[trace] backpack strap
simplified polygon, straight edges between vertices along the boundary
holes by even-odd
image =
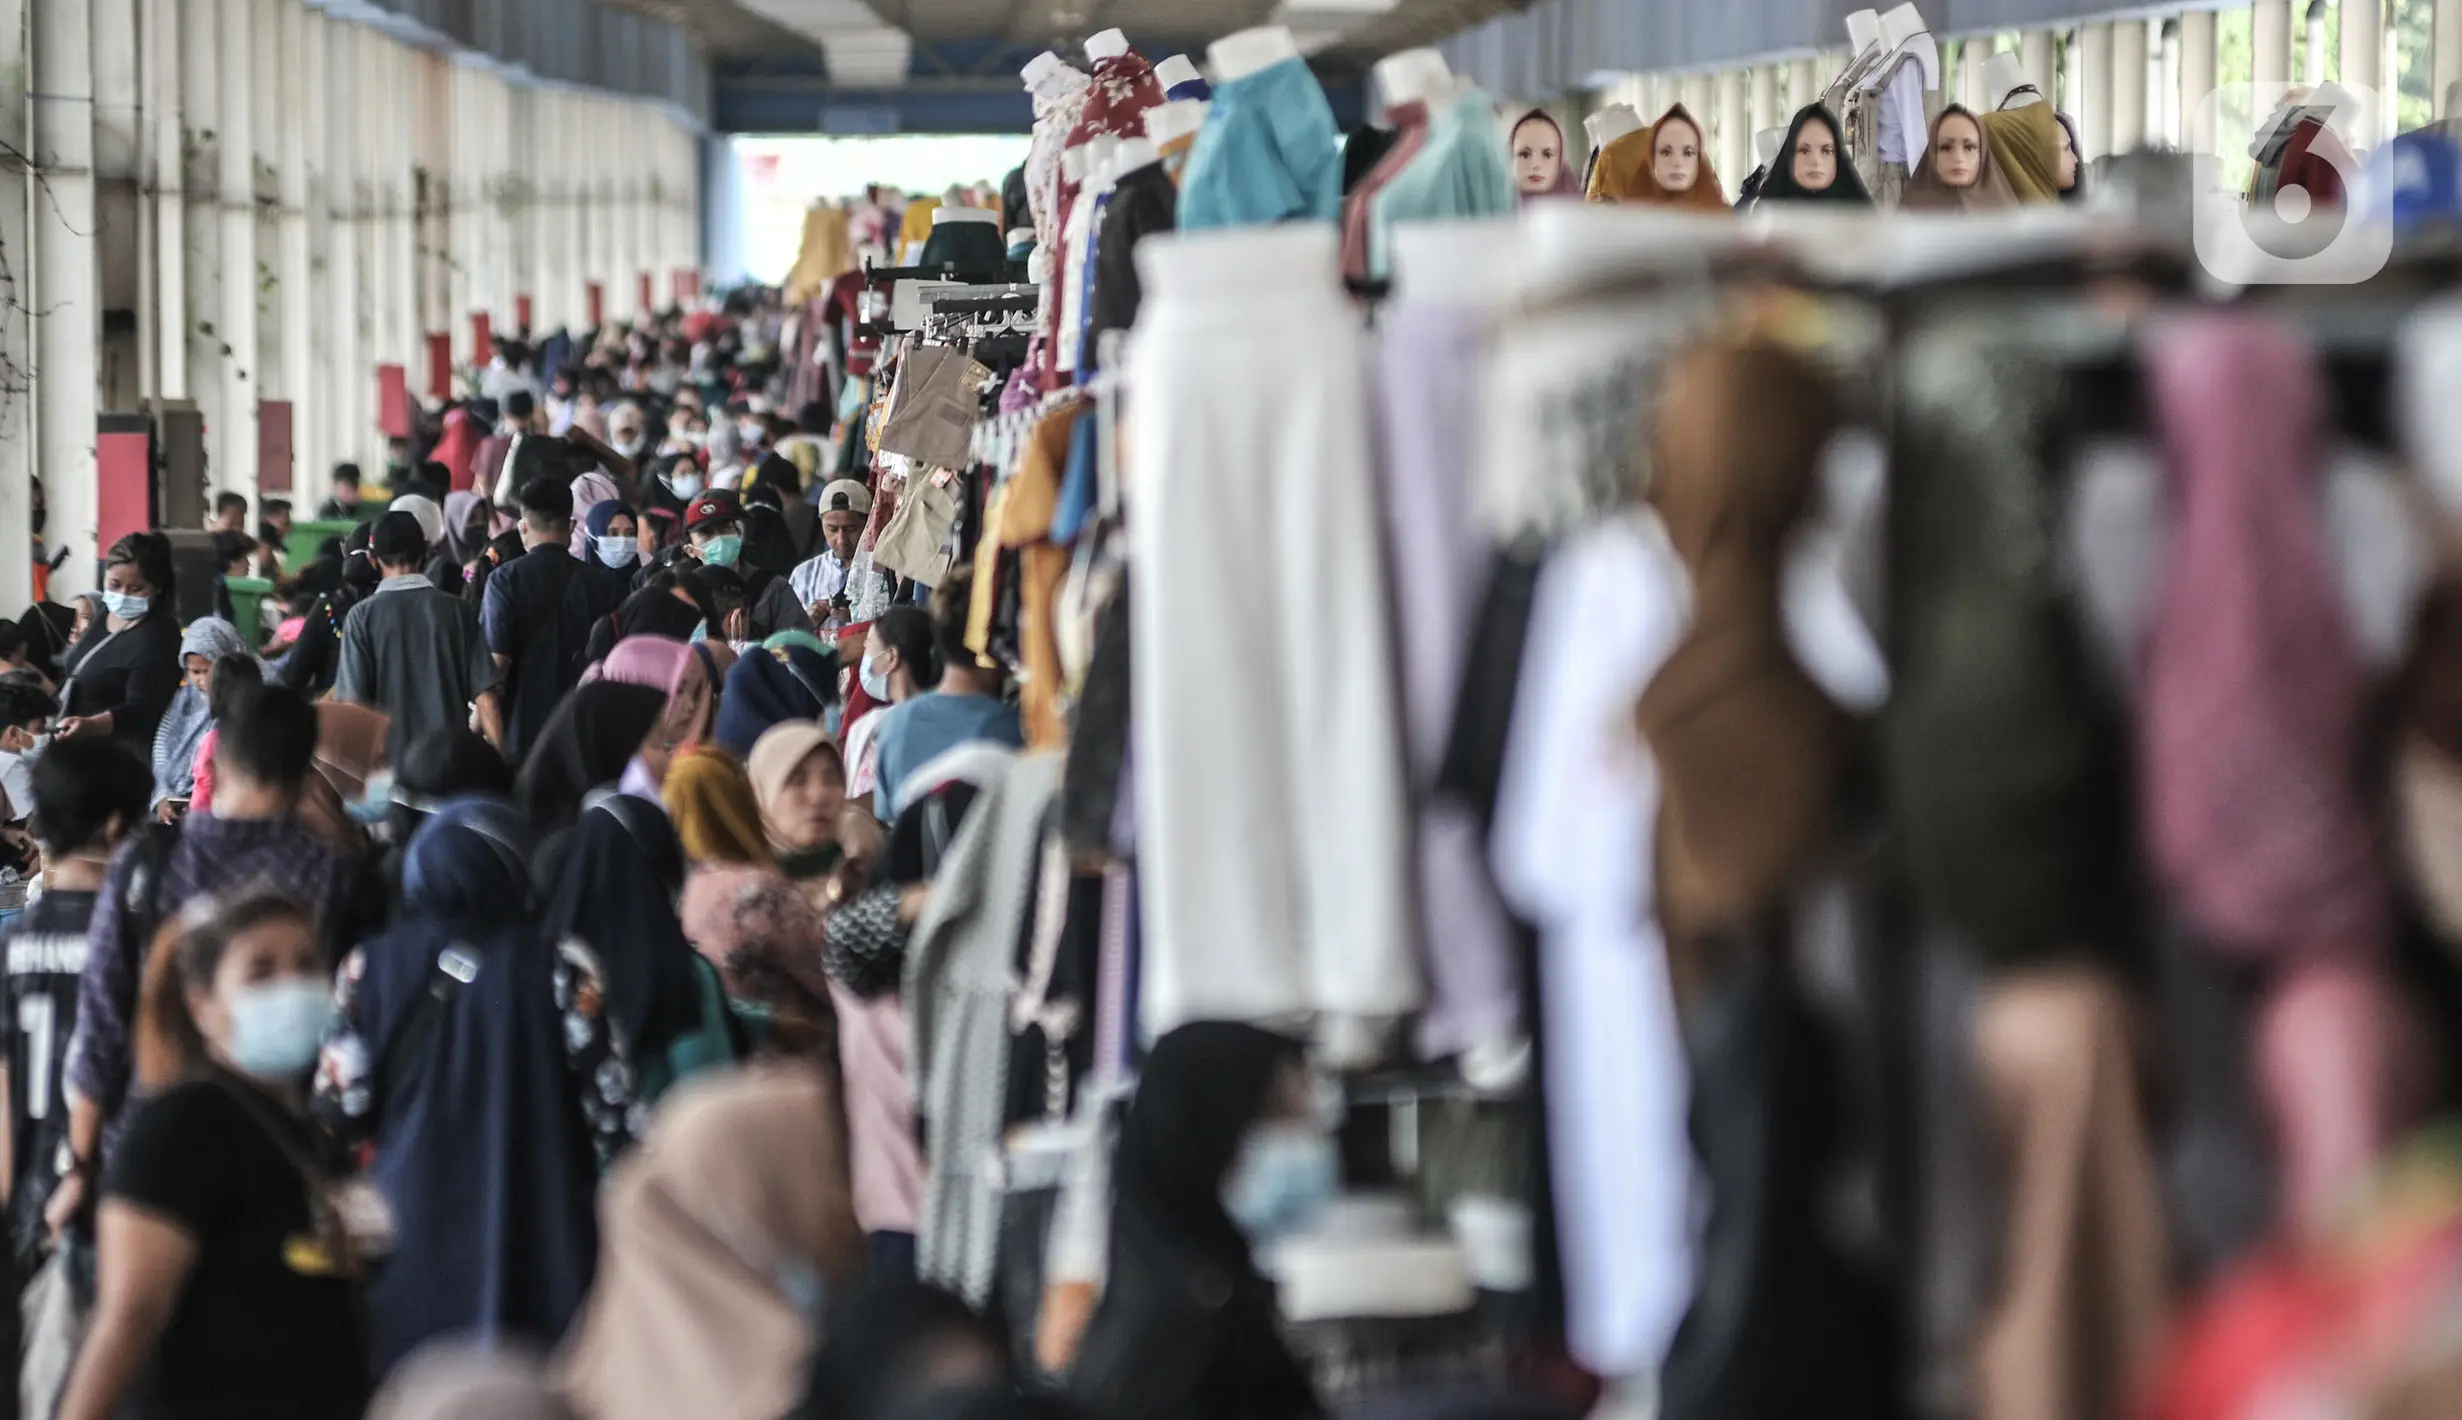
[[[375,1093],[371,1114],[380,1116],[386,1101],[396,1097],[411,1072],[423,1058],[447,1007],[478,974],[478,957],[459,941],[437,955],[428,983],[383,1051],[374,1076]]]

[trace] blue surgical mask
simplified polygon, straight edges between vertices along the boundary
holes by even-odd
[[[860,683],[866,695],[872,700],[885,704],[892,700],[888,673],[879,669],[872,658],[866,657],[859,668]]]
[[[725,534],[710,539],[699,547],[700,558],[706,565],[723,568],[733,566],[740,555],[744,539],[738,534]]]
[[[817,1321],[826,1318],[828,1295],[826,1280],[816,1267],[797,1258],[780,1264],[771,1271],[775,1284],[788,1301],[807,1318]]]
[[[333,1016],[332,993],[328,984],[307,978],[286,978],[244,988],[231,1007],[231,1032],[224,1051],[237,1069],[254,1078],[269,1081],[293,1080],[313,1065]]]
[[[707,642],[709,631],[705,621],[696,624],[689,638],[690,644],[701,644]]]
[[[631,565],[638,560],[639,546],[635,539],[628,536],[605,535],[595,538],[595,549],[598,559],[605,565],[615,569]]]
[[[152,598],[133,594],[105,590],[99,594],[106,609],[111,615],[130,621],[142,618],[150,608]]]
[[[1263,1242],[1295,1233],[1306,1226],[1339,1191],[1339,1160],[1333,1139],[1315,1127],[1278,1125],[1262,1127],[1249,1136],[1221,1189],[1226,1212],[1252,1242]]]
[[[389,770],[379,770],[365,780],[361,794],[345,804],[346,810],[351,820],[364,825],[375,825],[386,821],[393,803],[394,774]]]

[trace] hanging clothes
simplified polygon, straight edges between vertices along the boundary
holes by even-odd
[[[1436,793],[1456,696],[1469,662],[1475,591],[1462,572],[1479,564],[1486,547],[1473,515],[1481,356],[1491,315],[1509,295],[1513,223],[1407,227],[1396,234],[1397,293],[1379,325],[1378,362],[1379,467],[1400,678],[1415,814],[1416,883],[1430,996],[1416,1023],[1420,1053],[1434,1059],[1515,1040],[1523,1025],[1521,975],[1507,922],[1488,875],[1479,816],[1456,798]]]
[[[1140,404],[1128,438],[1140,509],[1129,527],[1133,561],[1148,569],[1134,607],[1134,734],[1148,952],[1142,964],[1142,1028],[1156,1036],[1189,1019],[1398,1018],[1421,1002],[1407,891],[1407,801],[1371,457],[1361,329],[1340,294],[1337,232],[1306,224],[1266,231],[1183,233],[1146,242],[1139,260],[1151,296],[1128,372]]]
[[[1147,237],[1176,230],[1180,186],[1165,161],[1159,160],[1122,176],[1113,188],[1099,232],[1087,311],[1085,343],[1088,353],[1100,353],[1104,333],[1126,330],[1135,323],[1143,297],[1134,253]]]
[[[1186,230],[1269,224],[1295,220],[1336,221],[1341,209],[1340,131],[1321,87],[1303,59],[1293,57],[1218,87],[1183,178],[1179,225]]]
[[[1392,127],[1372,166],[1354,182],[1346,179],[1342,224],[1343,274],[1351,279],[1365,279],[1370,273],[1369,253],[1373,198],[1410,163],[1428,138],[1429,108],[1426,102],[1416,100],[1391,106],[1385,114]]]
[[[1427,126],[1425,139],[1390,180],[1363,194],[1371,216],[1367,273],[1380,279],[1391,270],[1392,230],[1401,223],[1503,216],[1516,212],[1519,202],[1507,156],[1496,140],[1493,107],[1487,96],[1473,87],[1437,111]]]

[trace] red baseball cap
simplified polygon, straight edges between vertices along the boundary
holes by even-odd
[[[706,491],[686,506],[683,525],[688,533],[707,524],[743,520],[744,511],[736,492],[721,489]]]

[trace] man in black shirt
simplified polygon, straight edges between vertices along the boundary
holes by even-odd
[[[595,622],[614,613],[623,598],[621,583],[585,575],[569,551],[573,505],[568,485],[540,476],[521,488],[523,555],[497,569],[487,580],[480,619],[503,686],[510,683],[504,699],[502,752],[518,766],[558,704],[580,681],[590,630]]]
[[[6,928],[4,996],[0,996],[0,1040],[5,1042],[5,1074],[10,1126],[5,1137],[10,1227],[19,1277],[27,1277],[49,1244],[45,1212],[63,1169],[68,1115],[63,1090],[68,1043],[76,1023],[79,982],[88,954],[88,927],[111,853],[123,836],[146,819],[152,783],[146,767],[120,747],[100,740],[55,743],[38,760],[32,776],[34,825],[48,866],[48,890]]]

